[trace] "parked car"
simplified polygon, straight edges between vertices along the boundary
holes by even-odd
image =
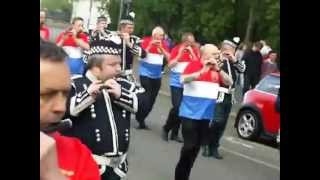
[[[245,93],[243,101],[239,110],[236,117],[235,126],[237,133],[241,138],[246,139],[254,140],[262,136],[271,137],[276,143],[276,138],[279,133],[280,125],[280,113],[276,111],[275,105],[276,99],[280,85],[280,74],[276,73],[273,73],[266,76],[257,84],[255,88],[250,90]]]

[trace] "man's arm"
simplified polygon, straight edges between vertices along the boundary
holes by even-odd
[[[56,41],[56,45],[60,47],[62,47],[66,38],[67,38],[67,35],[64,34],[60,34],[57,39]]]
[[[133,113],[136,113],[138,110],[138,100],[137,95],[135,92],[134,94],[135,86],[132,82],[125,80],[127,79],[120,78],[116,81],[121,85],[121,94],[119,98],[115,99],[114,98],[114,103]]]
[[[201,76],[203,70],[200,70],[196,72],[190,74],[184,75],[181,76],[181,83],[190,83],[190,82],[195,80],[199,77]]]
[[[73,36],[74,39],[76,44],[80,47],[86,50],[89,50],[90,48],[89,43],[88,43],[83,40],[84,39],[78,38],[75,36]]]
[[[239,60],[238,59],[235,63],[231,63],[232,66],[240,73],[244,73],[246,69],[245,61]]]
[[[88,107],[95,102],[95,99],[99,92],[99,88],[103,85],[98,81],[96,81],[91,84],[88,89],[85,89],[80,92],[77,92],[76,90],[76,86],[73,82],[72,85],[72,89],[70,95],[70,100],[68,104],[69,111],[68,111],[70,115],[75,117],[77,116],[84,110]]]
[[[219,72],[218,70],[220,76],[222,79],[223,84],[227,86],[232,86],[233,85],[233,81],[231,77],[225,72],[224,72],[221,68]]]
[[[184,50],[184,46],[181,46],[178,51],[174,48],[171,53],[171,57],[169,57],[174,59],[171,59],[168,63],[168,68],[171,68],[175,66],[176,65],[177,65],[179,59],[181,58],[183,50]],[[175,57],[173,56],[176,55]]]

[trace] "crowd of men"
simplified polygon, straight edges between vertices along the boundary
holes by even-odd
[[[267,74],[277,71],[276,61],[277,55],[275,51],[269,50],[266,55],[261,55],[261,50],[268,45],[256,42],[251,49],[242,44],[239,46],[240,38],[227,39],[216,45],[211,43],[200,46],[191,32],[184,32],[181,36],[181,42],[171,48],[165,38],[165,30],[159,26],[152,28],[152,35],[141,38],[134,35],[134,17],[129,15],[122,18],[117,31],[111,31],[107,29],[107,20],[104,16],[98,17],[96,28],[87,33],[83,30],[83,19],[79,17],[74,17],[69,28],[59,34],[55,42],[49,42],[50,36],[50,30],[45,24],[45,11],[40,11],[40,131],[41,152],[40,156],[41,170],[40,179],[88,179],[118,180],[126,176],[128,169],[127,157],[130,144],[130,122],[132,113],[139,125],[136,129],[143,130],[149,130],[146,120],[153,108],[161,86],[163,63],[168,62],[172,106],[162,130],[161,138],[167,142],[170,131],[170,139],[183,143],[179,160],[176,165],[175,174],[175,180],[187,180],[202,145],[203,151],[202,156],[223,159],[218,150],[220,140],[224,132],[234,99],[234,90],[237,82],[243,83],[243,93],[252,88]],[[139,83],[135,80],[133,64],[136,59],[139,64]],[[178,136],[180,125],[183,138]]]

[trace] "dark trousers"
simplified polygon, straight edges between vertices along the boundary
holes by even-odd
[[[144,92],[139,100],[140,101],[139,104],[138,112],[136,114],[136,120],[138,121],[140,125],[145,125],[145,119],[151,111],[155,102],[157,96],[161,86],[161,79],[154,79],[143,76],[140,76],[140,79],[141,85],[145,90],[145,92]]]
[[[172,107],[168,115],[166,123],[163,127],[166,132],[168,132],[171,130],[172,130],[171,137],[175,137],[178,136],[179,129],[181,122],[181,121],[178,115],[179,111],[179,109],[183,94],[183,88],[182,88],[171,86],[171,97]]]
[[[232,96],[229,94],[225,94],[225,95],[224,99],[222,103],[216,104],[214,116],[213,121],[209,128],[209,145],[213,150],[213,148],[217,148],[221,145],[219,144],[221,137],[222,137],[226,127],[228,118],[231,111],[232,106],[231,102],[232,100]]]
[[[190,173],[201,146],[202,144],[206,144],[207,143],[207,139],[209,122],[208,120],[194,120],[180,117],[182,121],[182,134],[184,139],[184,143],[180,153],[180,158],[176,167],[175,172],[175,180],[188,180],[190,175]]]
[[[252,74],[244,74],[244,82],[243,91],[243,95],[249,90],[254,88],[259,82],[260,78],[260,75]]]
[[[101,180],[121,180],[120,176],[117,175],[113,170],[113,168],[107,166],[105,171],[101,176]]]

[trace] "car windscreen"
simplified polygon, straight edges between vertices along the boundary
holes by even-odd
[[[256,89],[262,91],[276,95],[277,95],[278,91],[280,87],[280,78],[281,77],[272,75],[268,75],[263,79],[262,79],[258,85],[257,84]]]

